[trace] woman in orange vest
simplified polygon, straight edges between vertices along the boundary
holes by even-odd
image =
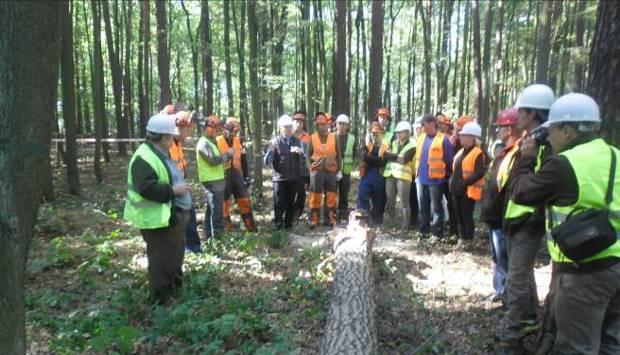
[[[484,176],[486,172],[486,155],[480,147],[481,128],[476,122],[470,122],[465,124],[459,135],[460,142],[463,147],[457,153],[454,160],[453,171],[449,184],[454,204],[456,217],[458,237],[458,245],[462,247],[470,244],[473,239],[474,231],[474,220],[473,215],[475,203],[481,200],[484,181]]]

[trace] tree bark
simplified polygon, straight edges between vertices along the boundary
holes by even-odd
[[[94,169],[95,176],[98,183],[103,182],[103,176],[101,166],[101,153],[102,147],[101,140],[104,135],[105,120],[104,81],[103,62],[100,37],[101,27],[100,11],[98,2],[92,2],[93,16],[93,36],[94,52],[93,56],[94,60],[93,66],[92,81],[93,102],[95,121],[95,146]],[[105,156],[105,147],[103,147],[104,153]]]
[[[271,4],[273,11],[273,22],[274,29],[273,33],[272,60],[272,75],[278,80],[278,84],[273,90],[273,107],[275,115],[272,117],[278,117],[284,113],[284,108],[282,82],[284,81],[283,75],[284,65],[284,45],[285,35],[287,31],[287,24],[286,20],[287,12],[287,7],[281,4],[279,6],[273,3]]]
[[[335,115],[348,112],[346,105],[346,19],[346,2],[342,1],[337,1],[336,4],[335,22],[334,45],[333,75],[332,96],[332,113]]]
[[[160,86],[159,105],[159,110],[163,109],[164,106],[172,103],[172,98],[170,86],[170,78],[169,74],[170,70],[170,60],[167,41],[167,28],[166,3],[162,0],[156,0],[157,40],[157,63]]]
[[[536,83],[548,84],[548,75],[550,47],[551,25],[551,1],[541,1],[541,10],[538,16],[537,43],[536,52],[537,57],[536,68]]]
[[[374,281],[372,270],[372,248],[375,236],[374,232],[360,226],[356,223],[350,222],[346,230],[341,230],[338,234],[334,244],[336,263],[335,275],[332,288],[330,306],[322,343],[321,354],[377,354],[377,338],[375,318]]]
[[[441,45],[441,55],[438,62],[438,72],[437,76],[439,80],[439,87],[437,101],[438,99],[437,106],[440,111],[447,102],[448,88],[448,80],[450,69],[450,55],[448,45],[449,47],[451,36],[451,22],[454,5],[454,0],[449,0],[445,2],[444,7],[443,29]]]
[[[224,37],[225,63],[226,88],[227,92],[228,104],[228,116],[234,116],[234,100],[232,84],[232,77],[230,47],[230,10],[231,2],[225,0],[223,3]]]
[[[354,109],[351,116],[356,118],[353,121],[353,126],[355,135],[357,140],[360,126],[360,120],[359,118],[363,115],[360,111],[360,92],[363,92],[360,82],[360,69],[362,65],[361,60],[360,52],[366,51],[363,45],[362,47],[360,34],[361,30],[361,24],[363,21],[363,5],[361,0],[358,3],[355,22],[356,32],[356,41],[357,45],[356,56],[355,82],[354,101]],[[363,105],[362,108],[363,111]]]
[[[464,14],[464,26],[463,35],[461,65],[464,67],[461,70],[459,89],[458,109],[459,115],[462,115],[467,108],[466,105],[464,108],[465,94],[465,89],[466,77],[468,70],[468,46],[469,30],[470,6],[471,2],[466,0]]]
[[[370,57],[369,77],[367,117],[371,121],[374,117],[374,113],[381,105],[381,91],[383,64],[383,43],[384,21],[384,10],[382,1],[372,1],[372,15]]]
[[[79,173],[77,161],[77,150],[76,137],[77,135],[76,124],[74,75],[73,46],[73,36],[72,15],[69,8],[69,2],[62,2],[62,25],[61,58],[62,101],[62,110],[65,130],[66,161],[68,190],[71,195],[79,195]]]
[[[499,93],[501,81],[500,74],[501,76],[502,62],[502,36],[503,28],[504,6],[504,0],[499,0],[497,3],[497,14],[496,12],[497,20],[495,34],[495,47],[496,45],[493,84],[493,92],[491,105],[490,118],[497,117],[499,109]]]
[[[201,15],[200,24],[202,39],[203,78],[204,106],[204,113],[206,116],[213,114],[213,65],[211,53],[210,24],[209,15],[208,0],[203,0],[201,7]]]
[[[185,13],[186,17],[186,23],[188,35],[190,42],[190,46],[192,57],[193,79],[194,91],[193,89],[194,109],[199,112],[199,100],[198,95],[199,91],[198,84],[199,79],[198,72],[198,61],[196,43],[193,36],[192,31],[189,12],[186,7],[184,1],[181,1],[182,8]]]
[[[473,45],[474,67],[476,82],[476,94],[475,115],[478,120],[482,120],[484,117],[483,106],[484,108],[484,93],[485,95],[483,80],[480,45],[480,11],[478,5],[478,0],[472,0],[473,40]]]
[[[257,69],[259,65],[258,50],[258,40],[257,7],[255,1],[247,1],[248,28],[250,51],[250,64],[249,68],[251,92],[251,97],[253,124],[253,142],[252,146],[254,161],[254,167],[253,171],[254,181],[254,187],[258,196],[262,196],[262,119],[261,114],[258,75]]]
[[[549,66],[548,72],[548,76],[549,85],[554,92],[558,92],[557,84],[558,74],[560,67],[560,56],[562,49],[562,45],[564,44],[568,30],[568,16],[566,16],[566,20],[561,23],[561,19],[564,8],[562,0],[556,0],[553,2],[552,19],[551,21],[553,30],[553,35],[551,47],[551,57],[550,62],[553,64]],[[570,7],[566,7],[567,11]]]
[[[124,14],[126,20],[125,27],[125,53],[124,64],[123,87],[123,121],[128,126],[129,130],[127,137],[130,138],[135,138],[135,126],[133,116],[133,97],[131,77],[132,33],[132,27],[133,23],[132,18],[133,10],[133,4],[131,1],[126,3]]]
[[[432,6],[431,2],[426,4],[422,4],[418,7],[421,17],[423,30],[424,56],[425,54],[424,67],[424,95],[423,113],[430,113],[431,109],[431,90],[432,86],[431,79],[431,62],[430,58],[432,58],[431,27]]]
[[[302,40],[306,50],[304,54],[305,64],[306,101],[306,112],[311,116],[316,109],[315,94],[313,82],[312,67],[313,63],[312,58],[311,30],[310,13],[310,1],[306,1],[301,3],[302,9],[302,17],[303,21]]]
[[[620,134],[619,130],[620,122],[620,83],[617,79],[620,75],[620,25],[620,3],[601,1],[598,6],[596,26],[591,46],[587,93],[593,97],[600,107],[600,114],[603,120],[602,131],[611,143],[618,145],[620,141]]]
[[[586,7],[586,0],[577,0],[575,4],[577,10],[575,14],[576,19],[575,28],[575,47],[578,52],[575,56],[574,65],[574,80],[573,91],[578,92],[582,92],[584,85],[584,62],[582,52],[585,50],[584,45],[585,17],[583,13]]]
[[[53,121],[56,108],[55,98],[57,90],[60,48],[61,2],[2,1],[0,5],[0,79],[2,86],[0,93],[0,197],[0,282],[0,348],[4,354],[26,354],[25,301],[24,283],[26,263],[44,183],[44,171],[49,162],[51,132],[49,128]],[[37,118],[28,124],[24,124],[24,118]]]
[[[235,29],[236,41],[236,45],[238,57],[239,73],[239,117],[240,119],[242,136],[247,136],[246,127],[247,129],[247,100],[245,72],[245,22],[246,6],[245,2],[240,2],[240,19],[239,28],[237,25],[237,17],[235,13],[235,6],[232,7],[233,13],[233,20]]]

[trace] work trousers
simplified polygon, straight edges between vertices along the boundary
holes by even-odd
[[[148,262],[149,298],[150,304],[164,304],[182,285],[183,273],[182,268],[185,250],[185,230],[189,217],[189,212],[178,209],[174,210],[174,225],[168,227],[156,229],[144,229],[140,230],[147,247],[146,251]]]
[[[294,180],[288,181],[274,181],[274,222],[276,229],[291,228],[293,221],[293,217],[295,213],[295,197],[299,190],[299,185],[303,185],[304,181]]]
[[[455,213],[458,238],[465,240],[472,240],[474,236],[474,232],[475,228],[474,223],[474,216],[475,200],[471,199],[465,195],[452,194],[453,205],[455,209]]]
[[[247,231],[255,232],[256,230],[252,210],[249,193],[244,184],[242,173],[234,168],[230,168],[226,172],[225,180],[226,184],[224,192],[224,208],[223,215],[226,222],[226,229],[229,233],[232,229],[232,225],[231,214],[232,204],[231,195],[235,200],[244,224]]]
[[[365,210],[369,213],[370,220],[370,224],[374,226],[382,224],[386,199],[385,194],[385,179],[379,172],[378,168],[371,168],[362,178],[359,185],[357,199],[357,208]]]
[[[418,182],[417,187],[419,210],[419,223],[420,233],[424,234],[428,234],[429,232],[438,237],[443,237],[444,212],[442,204],[443,192],[443,184],[429,185],[422,184]]]
[[[348,220],[348,196],[350,192],[351,182],[351,176],[347,174],[342,176],[342,179],[338,183],[338,218],[341,220]]]
[[[410,186],[410,190],[409,199],[411,212],[410,225],[411,226],[413,227],[418,225],[418,216],[419,208],[417,194],[417,184],[415,180],[415,179],[411,182]]]
[[[506,236],[508,256],[508,270],[506,298],[506,312],[502,321],[500,332],[500,341],[507,345],[518,347],[522,338],[527,334],[522,331],[531,321],[535,320],[539,302],[534,272],[535,259],[545,233],[544,221],[532,223],[527,223],[511,231]]]
[[[197,228],[197,224],[196,211],[193,205],[189,212],[189,218],[185,232],[186,236],[186,246],[189,251],[196,252],[201,252],[201,244]]]
[[[410,202],[409,202],[411,182],[406,180],[396,178],[392,176],[386,179],[386,210],[388,217],[393,221],[401,221],[401,229],[409,229],[411,216]],[[400,213],[396,213],[396,209],[397,198],[399,201],[399,205]]]
[[[202,183],[206,191],[206,199],[207,197],[204,221],[205,233],[207,238],[220,236],[224,231],[224,219],[223,215],[224,205],[224,200],[225,180],[219,180],[217,181]]]
[[[310,181],[310,195],[308,201],[310,212],[310,222],[311,226],[315,226],[319,224],[321,208],[323,197],[325,198],[325,206],[327,207],[328,217],[328,223],[335,226],[336,220],[337,194],[337,180],[336,173],[328,172],[324,170],[320,170],[311,172]]]
[[[458,229],[457,224],[458,219],[456,215],[456,207],[453,202],[452,195],[449,188],[449,183],[447,182],[442,185],[442,193],[446,200],[449,222],[448,220],[449,232],[451,234],[458,234]]]
[[[298,217],[302,215],[305,207],[306,201],[306,184],[309,184],[310,179],[309,176],[302,176],[301,180],[298,184],[298,189],[294,199],[295,215]]]
[[[504,297],[506,292],[506,286],[508,267],[508,256],[506,242],[502,228],[490,229],[491,251],[492,259],[494,263],[493,276],[493,286],[495,290],[495,296],[500,297]]]

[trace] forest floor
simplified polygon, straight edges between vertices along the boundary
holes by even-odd
[[[263,203],[255,203],[254,212],[261,232],[255,234],[234,233],[218,240],[203,241],[203,254],[186,254],[184,287],[173,305],[151,308],[147,303],[147,290],[145,245],[138,231],[127,226],[122,219],[128,159],[113,157],[112,162],[104,164],[105,182],[97,185],[92,175],[92,161],[80,160],[82,196],[66,195],[64,169],[55,168],[55,199],[42,205],[28,261],[26,290],[27,328],[30,354],[116,353],[137,354],[213,353],[310,354],[319,352],[328,308],[333,269],[332,251],[327,236],[333,232],[323,227],[310,232],[302,223],[290,233],[277,232],[270,227],[272,202],[271,181],[265,180]],[[456,249],[454,238],[436,244],[420,238],[413,232],[407,235],[391,230],[380,230],[374,248],[373,257],[376,285],[377,323],[379,350],[381,354],[448,353],[493,353],[502,310],[500,304],[487,301],[491,293],[492,266],[485,229],[480,229],[472,247],[467,250]],[[544,300],[550,275],[549,267],[540,262],[536,271],[540,298]],[[196,183],[194,200],[200,205],[204,198],[200,186]],[[350,195],[352,206],[356,187]]]

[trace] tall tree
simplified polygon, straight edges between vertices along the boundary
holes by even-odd
[[[432,34],[431,29],[432,3],[422,3],[418,8],[420,16],[422,20],[423,31],[424,63],[424,96],[423,113],[430,113],[431,109],[431,69],[432,47],[431,38]]]
[[[226,87],[228,103],[228,116],[234,116],[234,101],[232,83],[232,76],[230,48],[230,10],[231,2],[225,0],[223,4],[224,30],[224,41],[225,59],[224,57],[225,67]]]
[[[313,81],[314,77],[312,73],[313,58],[312,53],[312,47],[310,39],[311,35],[310,8],[311,4],[308,0],[301,3],[301,10],[303,22],[302,39],[302,43],[304,44],[305,52],[303,55],[305,62],[306,103],[306,107],[305,110],[309,113],[316,111],[317,106],[315,100],[315,94]]]
[[[384,10],[382,1],[372,1],[371,20],[372,21],[371,28],[370,65],[369,70],[368,105],[366,114],[368,119],[372,119],[374,116],[374,111],[381,106],[381,91],[383,64],[383,43],[384,21]]]
[[[56,104],[55,100],[57,88],[60,46],[61,2],[2,1],[0,5],[0,81],[2,85],[0,93],[0,166],[0,263],[0,348],[4,354],[26,354],[25,303],[25,268],[41,198],[45,168],[48,164],[51,134],[49,128],[53,121]],[[37,118],[28,124],[24,124],[24,117]]]
[[[347,113],[348,109],[346,106],[346,99],[345,95],[346,91],[346,17],[347,19],[346,8],[347,4],[343,1],[336,2],[335,24],[334,43],[334,59],[332,63],[333,68],[332,103],[332,111],[334,114]]]
[[[563,5],[563,0],[554,0],[552,8],[552,17],[551,21],[552,25],[551,56],[550,62],[554,65],[550,65],[548,71],[548,79],[549,85],[553,90],[554,92],[558,93],[557,82],[559,71],[561,69],[560,58],[561,51],[567,35],[569,22],[568,19],[562,21],[562,14],[565,7]],[[570,7],[566,6],[567,11]]]
[[[468,47],[470,15],[470,1],[466,1],[465,5],[464,16],[464,25],[462,47],[461,66],[463,67],[460,74],[461,74],[459,82],[458,111],[459,115],[464,114],[467,109],[467,106],[464,107],[465,97],[465,89],[466,77],[468,70]]]
[[[247,118],[247,99],[245,73],[245,34],[246,6],[245,2],[240,2],[240,6],[239,27],[237,24],[237,17],[235,13],[235,3],[233,3],[233,20],[235,29],[236,43],[239,70],[239,115],[241,126],[241,131],[243,136],[246,136]]]
[[[598,4],[596,26],[592,42],[588,79],[588,87],[587,91],[596,101],[600,107],[600,113],[603,120],[603,127],[602,132],[616,145],[620,143],[620,98],[620,83],[617,79],[620,75],[620,25],[620,4],[613,1],[609,2],[603,1]]]
[[[94,171],[97,182],[102,183],[103,177],[101,166],[101,153],[102,147],[101,140],[104,136],[105,132],[105,115],[104,78],[103,63],[100,33],[101,35],[101,23],[99,2],[92,2],[93,18],[93,45],[94,45],[92,82],[93,102],[95,121],[95,144],[94,167]],[[105,147],[103,147],[105,157]]]
[[[497,1],[497,14],[496,12],[497,20],[495,34],[495,47],[496,45],[494,72],[493,80],[491,109],[490,116],[495,118],[498,114],[499,108],[499,93],[501,80],[500,76],[502,67],[502,36],[503,28],[504,6],[504,1],[502,0]]]
[[[149,0],[144,0],[142,3],[140,23],[138,57],[138,63],[137,74],[139,103],[140,125],[140,137],[145,137],[146,133],[146,126],[150,113],[150,83],[149,78],[150,68],[149,64],[150,42],[150,4]]]
[[[192,57],[193,79],[193,89],[194,109],[198,111],[199,109],[199,102],[198,95],[199,91],[198,86],[198,60],[196,44],[192,31],[189,11],[187,9],[185,5],[185,1],[181,1],[182,8],[185,13],[186,17],[186,23],[188,35],[190,42],[190,46]]]
[[[583,90],[584,84],[584,55],[581,54],[584,50],[584,41],[585,19],[584,12],[587,4],[586,0],[576,0],[575,4],[576,8],[575,18],[576,16],[575,31],[575,45],[579,55],[575,55],[574,66],[574,72],[575,80],[573,88],[573,91],[580,92]]]
[[[480,12],[478,0],[472,0],[472,4],[473,38],[473,47],[474,67],[476,82],[476,90],[475,115],[478,120],[484,120],[484,114],[483,109],[484,105],[484,97],[485,93],[483,81],[481,50],[481,46],[480,39],[481,35],[480,30]]]
[[[449,45],[451,37],[451,22],[454,5],[454,0],[447,0],[444,4],[444,14],[442,31],[441,50],[441,54],[437,62],[438,93],[437,98],[437,106],[440,110],[447,101],[448,87],[448,78],[450,70],[450,60]]]
[[[204,115],[211,115],[213,112],[213,64],[211,52],[210,25],[208,0],[204,0],[201,5],[201,15],[200,24],[202,44],[203,74],[204,109]]]
[[[537,61],[536,62],[536,83],[548,84],[548,78],[549,58],[551,34],[551,1],[541,1],[541,10],[538,16],[537,23],[538,21],[536,48]]]
[[[160,86],[159,105],[160,111],[166,105],[172,103],[172,98],[170,86],[170,59],[167,41],[167,30],[166,3],[162,0],[156,0],[157,43],[157,63]]]
[[[129,132],[128,137],[134,138],[135,134],[134,128],[135,126],[133,118],[133,96],[131,78],[131,66],[132,44],[132,14],[133,2],[130,1],[126,2],[124,7],[125,27],[125,46],[123,84],[123,118],[124,124],[127,124],[129,128]]]
[[[260,96],[257,70],[259,65],[258,50],[258,33],[257,12],[256,2],[252,1],[247,1],[248,28],[250,52],[250,64],[249,68],[252,104],[253,130],[253,142],[252,146],[254,162],[253,176],[255,181],[254,185],[259,196],[262,196],[262,121],[262,117],[260,105]]]
[[[72,16],[68,2],[62,2],[62,30],[61,53],[62,106],[62,110],[65,129],[67,180],[69,193],[75,195],[79,194],[79,174],[77,161],[76,124],[74,75],[73,46],[73,25]]]
[[[287,6],[281,4],[275,3],[271,3],[273,32],[271,63],[272,65],[272,74],[277,81],[277,83],[273,89],[272,93],[273,99],[273,107],[275,115],[271,117],[278,117],[284,113],[283,91],[282,84],[284,80],[283,76],[284,70],[284,43],[287,25],[286,19],[287,11]]]

